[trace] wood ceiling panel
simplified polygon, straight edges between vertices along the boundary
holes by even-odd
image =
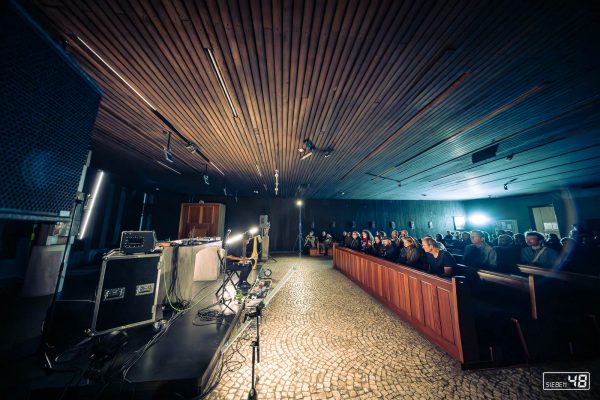
[[[213,0],[115,1],[59,1],[27,0],[26,5],[53,36],[70,41],[69,53],[103,90],[104,95],[92,138],[96,164],[117,168],[133,162],[139,183],[198,193],[230,193],[274,195],[274,172],[279,169],[280,195],[322,198],[435,199],[499,196],[498,183],[519,176],[508,192],[514,194],[554,190],[567,185],[589,185],[597,182],[600,150],[595,139],[600,125],[600,63],[594,52],[600,39],[597,8],[581,4],[420,1]],[[173,136],[174,163],[170,164],[180,175],[161,166],[168,127],[159,114],[184,137]],[[498,157],[472,165],[471,153],[498,142]],[[206,49],[211,49],[235,109],[235,117]],[[304,139],[310,139],[318,149],[311,158],[299,160]],[[198,186],[207,165],[213,184]],[[210,163],[184,146],[192,141]],[[460,191],[469,181],[477,185],[477,191]],[[516,154],[509,167],[503,160],[508,154]],[[556,172],[536,177],[545,167]],[[332,149],[331,157],[324,157],[325,149]]]

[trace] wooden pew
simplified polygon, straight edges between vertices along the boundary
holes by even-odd
[[[550,326],[556,334],[563,349],[573,355],[579,354],[587,356],[593,353],[600,354],[600,329],[599,325],[600,315],[600,277],[570,272],[558,271],[539,267],[524,265],[518,265],[519,270],[527,276],[532,304],[536,307],[536,318]]]
[[[346,248],[333,247],[333,265],[362,288],[392,310],[432,342],[440,347],[457,360],[466,368],[471,364],[476,364],[480,361],[469,287],[463,277],[444,278],[433,275]]]
[[[538,330],[533,323],[535,319],[535,304],[531,303],[528,281],[525,277],[485,270],[480,270],[459,264],[456,269],[456,273],[466,276],[471,287],[478,333],[481,348],[488,348],[492,364],[500,365],[524,363],[528,362],[539,353],[534,343]]]
[[[547,310],[543,308],[545,306],[540,300],[540,296],[541,292],[549,292],[546,300],[553,300],[551,303],[563,298],[576,307],[583,306],[586,312],[591,312],[598,313],[600,306],[600,278],[598,277],[576,273],[559,271],[538,267],[518,264],[519,270],[528,277],[528,281],[531,297],[532,304],[534,304],[537,311],[547,314],[554,314],[558,311],[554,309]]]

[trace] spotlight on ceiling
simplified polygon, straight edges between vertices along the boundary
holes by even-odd
[[[305,139],[303,143],[305,147],[306,151],[305,149],[304,153],[300,159],[303,160],[313,155],[313,153],[315,149],[314,145],[309,139]]]
[[[171,149],[169,148],[165,148],[164,151],[164,153],[166,161],[173,163],[174,161],[173,155]]]
[[[297,200],[296,203],[297,206],[300,207],[304,204],[303,203],[302,200]]]
[[[208,166],[206,163],[205,168],[205,172],[203,176],[204,182],[206,185],[210,185],[208,171]]]
[[[307,152],[299,159],[302,160],[307,159],[309,157],[313,155],[312,152]]]
[[[197,151],[197,147],[193,142],[192,144],[191,142],[186,145],[186,149],[187,149],[192,153],[196,153]]]
[[[508,185],[516,181],[517,179],[518,178],[514,178],[510,180],[503,185],[504,186],[504,190],[509,190],[508,187]]]
[[[328,148],[324,150],[324,157],[326,158],[330,157],[333,151],[333,149],[332,148]]]

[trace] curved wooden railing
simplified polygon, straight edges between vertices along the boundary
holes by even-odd
[[[333,266],[344,274],[377,299],[392,310],[427,338],[463,364],[478,362],[478,347],[469,289],[463,277],[444,278],[433,275],[346,248],[334,246],[333,255]]]

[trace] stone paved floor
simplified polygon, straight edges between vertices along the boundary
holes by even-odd
[[[538,365],[534,367],[469,371],[462,371],[458,363],[419,334],[340,273],[332,268],[330,259],[278,257],[278,262],[269,265],[278,276],[291,267],[295,268],[294,274],[265,309],[261,329],[261,363],[257,365],[259,399],[431,399],[505,398],[518,399],[559,398],[600,398],[597,384],[592,392],[542,392],[541,387],[542,371],[581,370],[591,371],[592,382],[600,380],[600,361],[565,365]],[[239,352],[231,352],[231,371],[225,373],[209,399],[246,399],[250,385],[251,349],[249,345],[253,331],[247,330],[232,348],[238,347]]]

